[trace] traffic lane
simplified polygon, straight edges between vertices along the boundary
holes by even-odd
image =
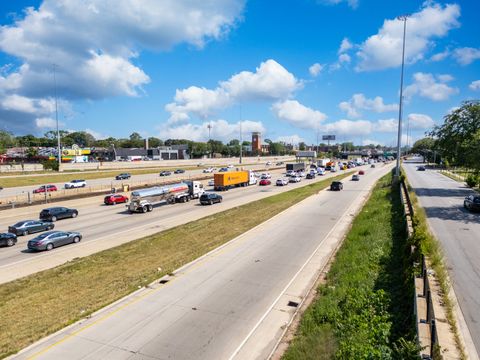
[[[352,201],[365,192],[387,168],[369,173],[359,182],[346,182],[344,191],[337,192],[323,191],[288,210],[238,238],[221,249],[179,270],[165,286],[155,285],[110,309],[93,316],[82,324],[74,326],[52,337],[48,343],[30,348],[28,352],[22,354],[17,358],[25,358],[37,354],[40,359],[123,358],[133,359],[151,357],[156,358],[197,359],[229,358],[234,351],[312,253],[326,237],[338,219],[349,208]]]
[[[478,311],[480,307],[480,264],[478,260],[480,256],[480,214],[467,212],[463,207],[463,200],[465,196],[474,192],[459,183],[442,175],[435,171],[418,172],[413,165],[405,166],[409,182],[416,192],[418,188],[422,195],[418,195],[419,203],[425,210],[430,227],[434,235],[441,244],[448,270],[458,302],[473,340],[477,347],[478,354],[480,341],[480,317]]]
[[[210,206],[194,206],[189,208],[188,203],[161,207],[163,217],[159,218],[157,211],[144,214],[130,214],[124,211],[108,216],[92,215],[82,221],[81,225],[77,222],[62,220],[65,225],[56,229],[71,231],[80,231],[84,236],[81,243],[57,248],[50,252],[38,254],[25,251],[21,244],[26,244],[29,238],[24,239],[20,238],[19,244],[13,247],[4,249],[6,251],[1,252],[0,267],[3,271],[0,275],[0,283],[8,281],[56,266],[77,257],[87,256],[99,251],[104,250],[141,237],[154,234],[172,227],[213,214],[288,190],[289,188],[271,186],[269,190],[259,186],[253,186],[245,188],[236,188],[224,193],[229,193],[223,203]],[[295,184],[290,184],[290,188],[308,185],[312,180]],[[331,177],[337,174],[331,173],[326,177]],[[79,216],[74,221],[78,221],[83,218]],[[320,177],[315,181],[321,181]]]

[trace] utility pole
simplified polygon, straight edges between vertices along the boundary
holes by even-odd
[[[209,136],[209,142],[208,140],[209,148],[211,147],[210,139],[211,141],[211,132],[212,126],[210,122],[209,121],[208,127],[207,125]],[[209,157],[211,158],[211,151],[209,151],[210,155]]]
[[[239,164],[242,164],[243,145],[242,132],[242,105],[240,105],[240,120],[239,124],[240,136],[240,147],[239,160]]]
[[[404,68],[405,48],[406,23],[409,15],[404,15],[397,17],[397,19],[403,21],[404,25],[403,38],[402,59],[401,74],[400,95],[399,104],[399,120],[398,127],[397,150],[397,154],[395,176],[398,179],[400,175],[400,169],[401,147],[401,139],[402,125],[402,121],[403,89]]]
[[[53,69],[54,83],[55,103],[55,112],[56,122],[57,142],[58,163],[58,169],[60,172],[61,166],[61,155],[60,136],[59,131],[58,110],[57,90],[56,79],[56,67],[59,65],[53,64],[52,63]]]

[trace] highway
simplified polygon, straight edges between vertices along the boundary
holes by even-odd
[[[188,203],[156,206],[151,213],[137,214],[130,214],[123,204],[109,206],[103,205],[103,196],[99,196],[56,203],[52,206],[65,206],[75,208],[80,212],[78,218],[60,220],[55,223],[55,230],[78,231],[84,236],[79,244],[68,245],[49,252],[36,253],[26,250],[26,243],[37,234],[18,237],[18,242],[15,246],[8,248],[0,248],[0,284],[43,270],[62,264],[77,257],[83,257],[121,244],[148,235],[240,205],[298,187],[306,185],[312,182],[337,175],[339,173],[330,173],[324,177],[317,176],[316,180],[309,180],[303,179],[300,183],[279,187],[274,185],[275,180],[282,176],[283,171],[277,170],[272,173],[272,186],[251,186],[244,188],[238,188],[221,193],[225,200],[220,204],[216,204],[212,206],[200,206],[197,199]],[[0,229],[5,232],[9,226],[21,220],[37,219],[38,215],[45,205],[37,205],[29,207],[1,211],[2,216],[0,220]]]
[[[344,190],[339,192],[321,191],[233,240],[220,248],[178,270],[162,284],[157,282],[131,295],[85,319],[29,347],[13,358],[20,359],[244,359],[267,358],[281,337],[296,309],[289,301],[301,302],[347,230],[355,212],[359,210],[376,180],[389,171],[393,165],[368,169],[358,182],[346,180]]]
[[[459,305],[472,339],[476,347],[476,358],[480,349],[480,217],[479,213],[471,213],[463,208],[463,198],[474,192],[464,185],[445,176],[434,170],[416,171],[417,164],[405,162],[404,166],[408,180],[416,193],[420,204],[425,210],[430,228],[440,243],[444,253],[449,274]],[[470,336],[464,336],[467,340]]]

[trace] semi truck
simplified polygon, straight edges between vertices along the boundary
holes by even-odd
[[[320,167],[324,167],[325,168],[329,162],[330,162],[332,161],[328,158],[323,158],[325,159],[321,159],[317,161],[317,165]]]
[[[172,204],[176,202],[188,202],[190,199],[199,198],[204,192],[203,184],[198,181],[185,181],[183,182],[161,186],[157,186],[134,191],[131,194],[131,200],[127,207],[130,213],[140,213],[151,212],[154,205],[164,202]]]
[[[257,180],[253,171],[234,171],[222,173],[218,173],[214,174],[214,190],[219,191],[225,191],[231,188],[241,186],[241,187],[256,184]]]
[[[286,167],[287,172],[290,171],[298,172],[299,171],[304,171],[305,169],[305,163],[288,163],[287,162]]]

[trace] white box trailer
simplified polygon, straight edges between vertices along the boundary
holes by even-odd
[[[136,212],[143,213],[152,211],[154,205],[164,202],[168,203],[183,202],[189,201],[190,199],[199,198],[204,192],[203,184],[198,181],[187,181],[183,182],[162,186],[157,186],[140,190],[136,190],[131,193],[131,201],[127,206],[129,211],[132,213]]]

